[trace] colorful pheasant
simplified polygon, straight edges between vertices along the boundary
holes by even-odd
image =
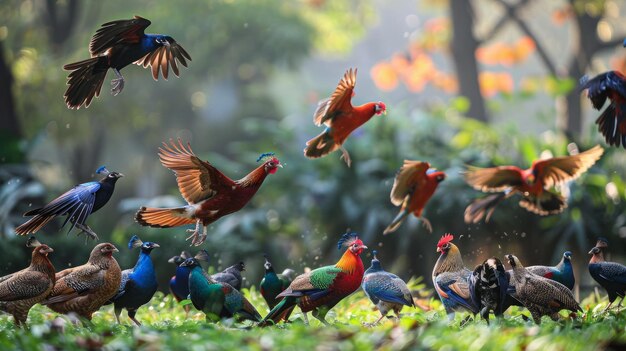
[[[488,222],[496,206],[502,201],[518,193],[523,196],[519,205],[529,211],[542,216],[560,213],[567,207],[566,198],[550,190],[554,187],[577,178],[591,167],[602,155],[604,150],[598,145],[591,149],[571,156],[558,157],[535,161],[529,169],[523,170],[515,166],[503,166],[487,168],[470,167],[465,175],[465,181],[475,189],[484,192],[495,192],[499,193],[474,200],[465,210],[465,223],[478,223],[484,217]]]
[[[128,244],[129,249],[140,248],[140,254],[137,262],[133,268],[122,271],[122,277],[120,286],[115,296],[108,301],[114,304],[114,312],[118,325],[120,322],[119,316],[124,308],[128,311],[128,317],[138,326],[142,325],[135,317],[138,308],[149,302],[157,291],[158,287],[154,265],[150,256],[153,249],[161,246],[152,242],[143,242],[135,235],[132,236]]]
[[[293,280],[292,273],[296,273],[290,269],[285,269],[282,274],[277,274],[274,269],[267,255],[265,255],[265,261],[264,266],[265,270],[265,274],[260,284],[260,292],[271,310],[281,301],[276,297],[287,288]],[[289,315],[288,314],[284,320],[288,320]]]
[[[574,297],[572,291],[562,284],[553,280],[545,278],[529,272],[524,268],[517,257],[513,255],[507,255],[506,259],[513,269],[510,284],[515,285],[515,296],[530,312],[536,324],[540,324],[542,316],[546,315],[555,321],[559,319],[559,311],[563,309],[569,310],[573,312],[582,311]]]
[[[589,272],[593,279],[607,291],[609,302],[604,311],[608,310],[617,298],[617,296],[621,298],[617,308],[620,308],[624,298],[626,295],[626,266],[615,262],[609,262],[605,261],[604,253],[608,248],[608,241],[604,238],[599,238],[595,247],[593,247],[589,253],[592,257],[588,265]]]
[[[208,225],[222,217],[240,210],[248,203],[258,190],[267,176],[276,172],[282,165],[273,153],[262,154],[257,161],[262,161],[262,164],[242,179],[236,181],[229,178],[208,162],[200,160],[193,152],[189,143],[185,146],[179,138],[178,143],[171,140],[169,145],[164,143],[159,152],[161,164],[175,172],[179,189],[188,205],[176,208],[151,208],[141,207],[134,218],[140,225],[161,228],[166,228],[192,224],[196,225],[195,230],[187,230],[193,234],[188,239],[192,239],[192,245],[201,245],[206,239]],[[200,234],[201,225],[203,229]]]
[[[473,273],[465,267],[458,247],[451,242],[455,238],[450,234],[443,235],[437,244],[437,252],[441,253],[433,269],[432,278],[435,289],[443,304],[449,319],[452,320],[456,311],[469,311],[475,314],[479,312],[478,307],[472,299],[470,280]]]
[[[438,186],[446,177],[445,173],[430,167],[430,164],[426,162],[405,160],[403,166],[396,175],[390,196],[392,204],[396,206],[402,206],[400,211],[389,226],[384,230],[383,234],[387,234],[395,231],[412,212],[415,217],[420,218],[429,232],[432,232],[432,227],[430,223],[422,214],[425,206],[434,193]]]
[[[573,269],[571,261],[572,253],[569,251],[565,251],[560,262],[556,266],[552,267],[548,266],[541,266],[539,265],[526,267],[527,271],[540,276],[557,281],[572,290],[574,289],[575,282],[575,278]]]
[[[305,156],[311,158],[320,158],[341,148],[342,153],[341,157],[350,168],[351,162],[350,155],[343,145],[350,134],[356,129],[367,122],[375,115],[386,113],[386,105],[382,102],[370,102],[360,106],[353,107],[351,101],[354,94],[354,88],[356,84],[356,78],[357,70],[349,69],[344,75],[333,94],[328,98],[320,101],[314,115],[314,124],[320,127],[323,123],[326,127],[324,131],[316,137],[308,141],[304,150]]]
[[[203,250],[193,258],[188,259],[180,265],[191,268],[191,272],[189,278],[189,296],[195,308],[205,313],[207,321],[210,321],[234,317],[240,320],[250,320],[256,322],[260,321],[262,317],[248,300],[237,290],[227,283],[220,283],[212,279],[200,265],[201,260],[208,261],[209,255]]]
[[[283,298],[269,313],[259,325],[265,326],[271,324],[275,324],[284,319],[285,315],[291,312],[294,306],[298,305],[304,314],[305,323],[308,323],[306,312],[313,311],[313,316],[323,323],[328,324],[325,318],[328,311],[344,298],[350,295],[360,287],[364,272],[364,268],[360,255],[366,247],[356,233],[345,233],[338,243],[338,249],[347,248],[340,260],[334,265],[322,267],[296,277],[289,287],[276,297]]]
[[[587,76],[583,76],[581,80],[581,90],[587,90],[587,96],[591,101],[594,108],[599,112],[608,98],[610,101],[608,107],[602,112],[595,122],[598,126],[600,132],[610,146],[622,147],[626,148],[626,77],[618,71],[610,71],[598,75],[592,79]]]
[[[49,253],[53,252],[52,248],[39,242],[33,237],[28,239],[26,246],[34,248],[32,252],[32,258],[29,267],[19,271],[0,278],[0,310],[13,315],[15,326],[21,326],[25,325],[31,307],[45,299],[52,290],[55,283],[55,269],[48,257]]]
[[[362,287],[365,293],[368,297],[381,313],[380,317],[374,324],[379,323],[390,311],[394,312],[398,319],[400,318],[400,313],[404,306],[415,307],[414,301],[410,291],[405,282],[396,275],[385,271],[381,266],[380,262],[377,257],[377,251],[374,249],[371,265],[365,272],[362,283]]]
[[[60,313],[68,313],[73,312],[91,321],[92,314],[116,294],[121,282],[121,269],[112,254],[119,251],[113,244],[103,243],[95,246],[90,255],[88,262],[83,265],[67,269],[57,273],[55,286],[49,296],[42,303],[54,311]]]

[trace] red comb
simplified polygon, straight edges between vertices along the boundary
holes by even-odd
[[[448,233],[442,236],[437,245],[437,247],[440,247],[450,242],[454,239],[454,237],[453,235]]]

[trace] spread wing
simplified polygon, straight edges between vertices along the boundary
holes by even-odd
[[[500,192],[512,187],[522,185],[524,181],[522,175],[522,171],[520,168],[513,166],[503,166],[488,168],[482,168],[470,166],[465,174],[465,179],[468,184],[477,190],[485,192]]]
[[[592,79],[588,79],[585,75],[581,80],[581,90],[588,89],[587,96],[591,101],[595,109],[600,110],[605,103],[611,90],[616,92],[623,97],[626,98],[626,79],[618,71],[610,71],[598,75]]]
[[[27,299],[40,295],[52,286],[52,282],[46,274],[36,271],[27,270],[13,275],[8,279],[0,283],[0,301],[13,301]]]
[[[150,66],[152,74],[154,80],[158,80],[159,75],[159,71],[161,71],[165,80],[168,80],[168,67],[171,66],[173,73],[177,76],[179,76],[179,69],[177,65],[177,59],[183,66],[187,67],[187,60],[191,61],[191,57],[182,46],[177,43],[172,37],[165,37],[169,45],[164,45],[149,53],[137,61],[135,63],[144,67]]]
[[[162,164],[168,168],[175,172],[179,189],[182,195],[188,203],[194,204],[212,197],[220,190],[226,188],[230,188],[236,185],[234,181],[223,174],[209,163],[201,160],[194,154],[189,143],[185,147],[179,138],[177,145],[173,140],[170,140],[170,145],[163,143],[163,147],[159,149],[159,157]]]
[[[535,162],[532,167],[536,175],[537,179],[543,181],[544,188],[548,189],[579,177],[582,173],[586,172],[602,155],[604,151],[601,146],[597,145],[591,149],[576,155],[552,158]]]
[[[390,196],[391,202],[396,206],[401,205],[407,195],[415,190],[416,186],[421,182],[419,181],[425,179],[426,173],[430,166],[427,162],[404,160],[404,164],[396,176],[394,182]]]
[[[108,22],[102,25],[91,39],[89,49],[92,57],[98,56],[103,54],[110,48],[118,44],[127,44],[138,43],[144,35],[144,30],[152,23],[148,20],[138,16],[134,16],[134,18],[129,20],[119,20]]]
[[[320,101],[314,115],[314,121],[315,125],[319,126],[323,124],[329,125],[333,119],[352,109],[351,99],[353,95],[354,86],[355,88],[357,69],[350,69],[346,72],[333,93],[330,97],[324,100]]]

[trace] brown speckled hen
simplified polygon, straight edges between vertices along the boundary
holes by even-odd
[[[92,314],[99,309],[102,305],[116,294],[121,282],[121,270],[116,260],[111,255],[119,250],[111,243],[102,243],[94,247],[86,264],[64,270],[56,274],[56,283],[50,295],[42,304],[46,305],[55,312],[62,313],[73,312],[91,321]]]
[[[30,266],[22,270],[0,278],[0,310],[13,315],[15,324],[20,327],[25,324],[27,319],[28,313],[32,306],[46,298],[54,286],[55,278],[55,269],[48,258],[48,254],[54,249],[40,243],[32,236],[27,242],[27,247],[34,247]]]
[[[540,324],[542,316],[546,315],[555,321],[559,319],[559,310],[566,309],[575,313],[582,310],[573,295],[572,291],[562,284],[553,280],[531,273],[524,267],[516,256],[507,254],[506,258],[513,270],[510,283],[514,285],[516,290],[515,297],[518,300],[529,310],[536,324]]]

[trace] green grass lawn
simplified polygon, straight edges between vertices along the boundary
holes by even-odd
[[[206,350],[229,349],[271,350],[275,349],[296,350],[361,350],[380,349],[385,350],[408,349],[475,350],[591,350],[626,347],[626,313],[601,312],[608,302],[593,295],[583,300],[581,304],[586,313],[574,321],[567,319],[563,310],[563,322],[554,322],[545,316],[541,327],[524,320],[521,315],[529,313],[522,309],[510,309],[503,321],[492,320],[490,325],[478,320],[462,323],[467,315],[458,314],[453,322],[449,322],[440,303],[425,292],[419,301],[424,309],[405,309],[400,323],[388,319],[373,327],[363,325],[375,321],[379,315],[362,291],[358,291],[329,312],[327,319],[334,326],[326,327],[310,316],[311,326],[303,325],[297,308],[292,317],[293,323],[265,328],[257,328],[248,322],[233,324],[226,321],[216,324],[207,324],[202,314],[192,310],[187,320],[182,307],[177,305],[170,295],[157,294],[149,305],[141,308],[137,316],[144,325],[140,328],[132,327],[124,311],[122,325],[117,325],[110,306],[106,306],[93,316],[93,324],[75,325],[68,322],[63,333],[56,331],[51,322],[59,316],[42,306],[36,306],[30,311],[27,330],[15,329],[10,316],[0,314],[0,350],[71,350],[84,349],[129,350],[134,349],[157,350]],[[243,290],[262,315],[268,312],[266,305],[256,290]]]

